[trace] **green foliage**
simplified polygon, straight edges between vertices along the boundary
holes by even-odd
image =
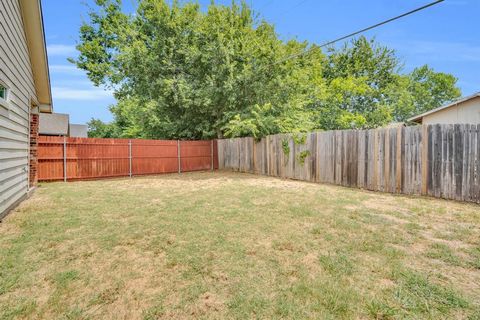
[[[372,128],[388,124],[392,120],[391,115],[392,106],[388,104],[388,99],[385,95],[385,91],[395,80],[395,75],[399,68],[400,63],[393,50],[389,49],[363,37],[360,37],[338,49],[331,49],[328,56],[328,62],[324,72],[327,85],[325,98],[316,104],[317,118],[323,129],[353,129]]]
[[[88,128],[88,137],[95,138],[113,138],[117,137],[115,131],[116,127],[112,124],[108,124],[101,121],[102,120],[92,118],[87,124]]]
[[[135,14],[124,14],[120,0],[96,0],[96,7],[89,12],[90,19],[81,26],[78,49],[81,55],[71,61],[84,70],[95,85],[113,89],[118,103],[110,108],[115,118],[111,124],[92,123],[92,136],[111,136],[126,137],[188,139],[252,136],[258,139],[269,134],[299,132],[306,132],[317,129],[351,129],[372,128],[385,125],[392,121],[403,121],[414,114],[434,108],[459,96],[460,92],[453,76],[435,72],[426,66],[414,70],[410,75],[399,74],[401,64],[394,51],[362,36],[337,49],[329,49],[325,54],[316,46],[294,40],[285,42],[280,40],[273,26],[256,18],[246,3],[233,1],[230,6],[212,4],[203,12],[198,3],[169,2],[165,0],[140,0]],[[293,59],[284,59],[307,49],[309,53]]]
[[[427,66],[415,69],[412,73],[405,75],[399,74],[401,63],[393,50],[378,44],[373,40],[368,41],[365,37],[360,37],[338,49],[331,49],[327,57],[329,63],[325,66],[324,73],[327,84],[323,98],[315,103],[316,119],[322,129],[356,129],[373,128],[386,125],[392,121],[405,121],[414,115],[430,110],[459,97],[461,93],[456,86],[457,79],[451,75],[443,73],[437,73]]]
[[[282,149],[284,153],[287,163],[289,158],[290,152],[290,142],[289,138],[286,138],[282,139]]]
[[[296,133],[298,134],[293,134],[292,138],[295,144],[298,145],[304,145],[306,143],[306,139],[307,137],[305,133]]]
[[[201,11],[199,4],[189,3],[182,5],[175,1],[170,5],[164,0],[141,0],[135,15],[123,14],[118,0],[97,1],[98,9],[90,12],[90,20],[80,28],[79,57],[75,62],[79,68],[86,70],[89,77],[96,85],[104,85],[114,88],[119,104],[111,109],[115,116],[114,125],[119,126],[122,136],[137,133],[144,137],[157,138],[193,138],[231,137],[249,135],[258,136],[300,128],[309,130],[313,125],[305,111],[304,105],[307,101],[305,88],[314,87],[323,56],[319,50],[313,50],[314,60],[309,58],[278,65],[270,64],[282,57],[305,49],[307,44],[291,41],[285,45],[279,40],[272,26],[262,21],[256,21],[249,7],[244,3],[228,6],[210,5],[206,12]]]
[[[426,65],[415,69],[411,73],[405,76],[399,76],[397,82],[397,86],[391,90],[392,100],[396,101],[393,116],[398,121],[405,121],[409,118],[441,106],[445,103],[459,98],[462,95],[460,89],[456,87],[457,79],[452,75],[435,71]]]
[[[309,150],[305,150],[301,152],[297,155],[297,161],[303,166],[305,163],[306,158],[311,154]]]
[[[243,115],[234,115],[232,120],[231,120],[223,127],[224,135],[227,137],[232,137],[251,136],[257,139],[276,131],[275,128],[276,127],[275,118],[271,113],[272,107],[270,103],[263,106],[256,105],[247,113]]]
[[[307,135],[304,133],[296,133],[291,135],[294,145],[303,145],[305,144],[307,139]],[[305,150],[296,155],[296,160],[302,165],[304,165],[305,161],[305,160],[309,155],[310,157],[310,152],[309,150]],[[286,138],[282,140],[282,147],[286,156],[288,162],[288,157],[290,153],[289,138]]]

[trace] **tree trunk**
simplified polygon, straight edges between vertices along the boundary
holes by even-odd
[[[216,129],[217,133],[217,139],[223,139],[224,137],[223,138],[223,133],[221,129],[219,128]]]

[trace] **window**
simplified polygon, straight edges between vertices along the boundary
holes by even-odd
[[[7,88],[1,84],[0,85],[0,99],[7,100]]]
[[[8,87],[1,82],[0,83],[0,106],[4,108],[1,108],[3,112],[2,111],[2,116],[5,109],[9,110],[9,91]]]

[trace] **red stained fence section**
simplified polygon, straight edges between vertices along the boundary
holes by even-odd
[[[38,150],[38,180],[43,181],[92,179],[113,177],[182,172],[218,169],[217,141],[189,141],[122,139],[72,138],[40,136]]]

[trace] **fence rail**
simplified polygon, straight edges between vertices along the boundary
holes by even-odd
[[[420,194],[443,198],[480,203],[480,125],[430,125],[428,126],[401,127],[370,130],[352,130],[319,132],[307,134],[303,143],[296,143],[291,135],[278,135],[268,136],[257,142],[252,138],[218,140],[218,154],[219,168],[315,182],[327,183],[393,193]]]
[[[217,144],[212,141],[188,141],[121,139],[71,138],[62,137],[40,136],[38,142],[38,175],[39,181],[70,180],[77,180],[140,175],[207,170],[218,168],[217,153]]]

